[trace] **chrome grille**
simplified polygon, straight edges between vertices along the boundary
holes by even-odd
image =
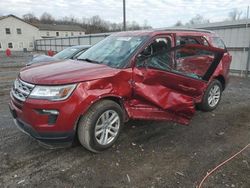
[[[20,80],[21,79],[16,79],[14,82],[13,88],[12,88],[11,92],[13,96],[17,99],[21,101],[25,101],[28,96],[31,92],[35,85],[30,84]]]

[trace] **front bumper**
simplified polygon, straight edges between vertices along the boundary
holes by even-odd
[[[42,145],[49,147],[49,148],[60,147],[70,146],[72,143],[74,139],[75,133],[74,131],[70,132],[38,132],[30,125],[26,123],[17,117],[16,111],[12,109],[10,104],[10,111],[13,117],[14,122],[17,127],[23,132],[28,135],[34,138],[39,141]]]
[[[75,137],[76,128],[76,124],[78,120],[81,115],[81,111],[78,106],[79,102],[78,94],[72,95],[69,99],[62,101],[52,101],[35,99],[31,99],[27,98],[24,102],[17,99],[11,94],[11,100],[9,104],[10,111],[18,128],[23,132],[34,138],[44,145],[47,146],[58,147],[72,145]],[[58,112],[58,114],[49,114],[50,110],[52,112]]]

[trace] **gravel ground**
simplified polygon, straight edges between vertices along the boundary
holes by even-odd
[[[172,187],[196,187],[208,171],[250,143],[250,79],[242,79],[233,77],[223,96],[221,103],[215,111],[206,113],[197,111],[190,125],[184,126],[166,122],[144,121],[131,121],[126,124],[116,145],[112,148],[100,154],[92,154],[79,145],[69,148],[50,150],[43,148],[33,139],[25,135],[16,128],[11,118],[7,105],[9,98],[8,93],[11,83],[19,70],[32,55],[28,54],[23,56],[7,58],[0,54],[0,161],[0,187]],[[250,147],[219,169],[206,180],[203,187],[237,187],[250,188],[250,183]]]

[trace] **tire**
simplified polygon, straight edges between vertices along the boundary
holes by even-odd
[[[218,105],[221,99],[222,91],[223,91],[221,82],[217,80],[213,80],[207,88],[207,89],[204,94],[202,101],[202,102],[197,105],[198,109],[202,110],[203,111],[213,111]]]
[[[109,100],[103,100],[96,103],[89,109],[85,115],[83,115],[79,122],[77,132],[79,140],[82,146],[91,151],[95,153],[98,153],[112,146],[119,137],[120,131],[123,126],[124,121],[123,120],[123,112],[119,104],[113,101]]]

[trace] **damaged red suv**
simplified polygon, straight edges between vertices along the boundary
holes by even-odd
[[[76,137],[84,147],[93,152],[98,152],[110,147],[117,139],[124,123],[130,119],[165,120],[187,125],[195,112],[196,108],[206,111],[214,110],[218,105],[221,99],[221,95],[227,84],[231,57],[221,39],[213,32],[202,30],[169,29],[165,30],[122,32],[113,34],[89,49],[75,60],[67,60],[28,67],[22,69],[11,91],[11,100],[9,105],[16,124],[21,130],[43,143],[48,145],[63,144],[71,144]]]

